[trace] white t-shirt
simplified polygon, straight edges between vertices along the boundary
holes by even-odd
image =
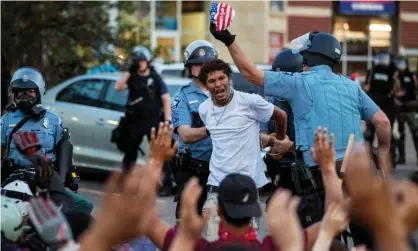
[[[272,104],[266,101],[260,96],[256,94],[251,94],[235,91],[231,101],[227,106],[221,107],[215,106],[210,98],[203,102],[199,108],[199,114],[206,127],[210,132],[213,145],[213,149],[210,161],[210,174],[208,180],[208,185],[219,186],[220,182],[229,174],[236,173],[247,175],[253,178],[258,188],[263,186],[269,182],[265,175],[262,160],[260,156],[259,122],[268,122],[272,116],[274,107]]]

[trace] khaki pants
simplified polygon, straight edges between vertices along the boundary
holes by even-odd
[[[203,207],[203,211],[209,209],[211,210],[207,225],[203,232],[203,236],[207,241],[211,242],[215,241],[219,239],[218,231],[219,231],[220,218],[218,214],[218,194],[214,192],[210,193],[209,191],[205,202]],[[251,223],[252,227],[256,230],[257,236],[259,233],[259,226],[260,218],[253,218]],[[259,196],[258,193],[257,196]],[[259,202],[259,197],[258,200]]]

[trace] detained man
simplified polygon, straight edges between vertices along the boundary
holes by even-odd
[[[202,211],[210,209],[211,213],[204,236],[209,241],[214,241],[218,239],[218,231],[220,219],[217,213],[217,191],[220,183],[228,174],[237,173],[251,177],[256,184],[257,188],[261,188],[269,182],[265,174],[260,152],[259,122],[268,122],[272,117],[276,122],[276,131],[277,139],[281,140],[285,139],[287,124],[287,116],[285,112],[262,98],[261,96],[232,90],[230,84],[232,71],[230,65],[219,59],[205,63],[202,67],[198,78],[210,92],[211,98],[203,102],[199,108],[199,114],[210,134],[212,139],[213,149],[209,165],[210,172],[207,185],[208,196]],[[258,230],[258,220],[253,219],[253,228]]]

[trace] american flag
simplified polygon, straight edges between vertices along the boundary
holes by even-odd
[[[210,22],[216,23],[217,31],[222,31],[228,28],[232,22],[233,19],[235,15],[235,13],[234,9],[230,6],[226,4],[214,2],[210,5]]]

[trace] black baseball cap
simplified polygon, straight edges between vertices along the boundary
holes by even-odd
[[[228,174],[225,178],[220,184],[218,188],[218,197],[219,203],[221,203],[225,211],[224,212],[227,216],[233,219],[239,219],[251,217],[262,217],[262,211],[260,205],[258,201],[258,191],[255,183],[251,177],[241,174],[235,173],[233,174]]]

